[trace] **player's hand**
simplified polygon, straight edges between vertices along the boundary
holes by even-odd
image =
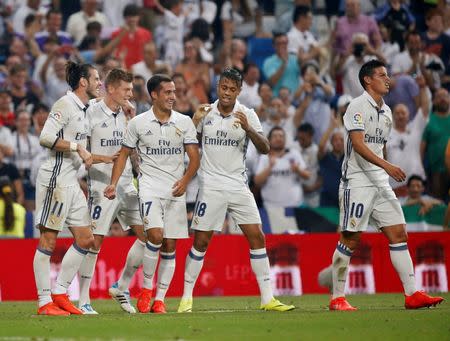
[[[245,114],[239,111],[237,111],[233,114],[236,118],[234,125],[240,125],[245,132],[246,130],[246,132],[250,130],[250,126],[248,122],[247,118]]]
[[[136,116],[136,109],[134,105],[128,100],[127,100],[123,106],[122,108],[126,116],[130,119]]]
[[[92,166],[93,160],[92,154],[85,149],[84,147],[79,144],[78,145],[78,150],[77,150],[80,157],[82,159],[86,169],[87,170]]]
[[[418,214],[422,216],[427,214],[433,207],[434,206],[432,202],[427,201],[423,201],[425,202],[422,202],[421,207],[418,212]]]
[[[193,116],[193,118],[199,121],[205,117],[211,109],[211,105],[209,104],[202,104],[200,105],[199,105]]]
[[[118,157],[120,153],[120,151],[119,151],[114,154],[115,155],[109,156],[104,156],[103,159],[103,163],[108,164],[114,163],[114,162]]]
[[[179,197],[183,195],[186,191],[187,186],[187,182],[185,180],[181,179],[177,181],[176,181],[172,187],[172,195],[176,197]]]
[[[111,184],[106,187],[104,191],[104,196],[110,200],[111,200],[115,199],[116,195],[116,186]]]
[[[390,164],[385,168],[385,170],[388,174],[390,176],[396,181],[398,182],[402,182],[406,180],[406,174],[400,167]]]

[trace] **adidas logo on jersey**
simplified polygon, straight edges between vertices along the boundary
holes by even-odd
[[[213,121],[212,120],[208,120],[205,124],[205,126],[210,125],[214,124],[213,123]]]
[[[101,126],[101,128],[107,128],[108,127],[106,123],[104,122]]]
[[[153,134],[150,129],[149,131],[147,131],[145,135],[148,136],[153,135]]]
[[[82,118],[80,117],[78,117],[78,121],[82,121]]]

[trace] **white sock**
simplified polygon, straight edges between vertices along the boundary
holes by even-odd
[[[404,291],[406,295],[412,295],[416,290],[415,281],[415,277],[413,265],[408,248],[407,243],[403,242],[404,243],[389,244],[390,254],[391,261],[399,276],[403,285]]]
[[[345,286],[348,272],[348,268],[353,251],[349,248],[340,242],[338,242],[336,249],[333,255],[332,262],[333,293],[332,298],[343,297],[345,296]]]
[[[52,252],[38,248],[37,248],[35,254],[33,262],[34,273],[38,296],[38,306],[41,307],[51,302],[52,302],[51,293],[50,268],[50,259]]]
[[[143,260],[143,273],[144,275],[143,288],[149,289],[153,289],[153,279],[157,264],[158,260],[159,251],[162,244],[157,245],[153,244],[149,241],[147,241]]]
[[[270,278],[270,266],[269,261],[267,255],[266,248],[250,250],[250,260],[252,269],[256,277],[260,291],[261,297],[261,304],[264,305],[268,303],[273,299],[273,295]]]
[[[65,294],[72,281],[74,277],[78,271],[82,262],[88,251],[79,247],[76,243],[73,243],[64,256],[61,265],[60,273],[58,275],[53,293],[56,294]]]
[[[164,299],[172,279],[174,274],[176,261],[175,256],[175,252],[165,253],[167,252],[160,252],[160,260],[157,280],[158,278],[157,288],[156,292],[155,299],[156,300],[164,301]]]
[[[95,269],[95,267],[99,251],[90,249],[84,258],[80,266],[79,273],[80,278],[79,282],[80,290],[79,305],[80,307],[90,302],[90,296],[89,291],[92,279]]]
[[[143,262],[144,255],[146,247],[146,243],[141,241],[138,238],[131,247],[128,252],[126,262],[124,268],[120,277],[118,281],[118,286],[119,290],[123,291],[127,291],[130,283],[135,273]]]
[[[188,299],[192,298],[193,294],[193,290],[197,279],[201,271],[203,265],[204,257],[206,252],[197,251],[193,246],[186,258],[186,263],[184,277],[184,289],[182,299]]]

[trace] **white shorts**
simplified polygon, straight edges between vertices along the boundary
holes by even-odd
[[[401,224],[406,224],[401,206],[391,187],[364,187],[345,189],[341,187],[339,191],[340,219],[340,227],[341,231],[359,232],[367,229],[368,224],[372,225],[378,229],[383,227]]]
[[[146,230],[153,228],[163,228],[163,238],[178,239],[188,238],[188,229],[186,204],[185,200],[175,200],[158,198],[153,196],[147,196],[141,191],[139,195],[140,210],[143,222],[144,228]]]
[[[214,190],[200,188],[195,208],[194,209],[194,215],[191,228],[195,230],[206,231],[221,231],[227,211],[234,220],[236,224],[240,225],[245,224],[261,224],[261,220],[257,206],[253,195],[248,188],[240,191]]]
[[[74,227],[83,227],[91,226],[91,220],[89,214],[86,198],[78,184],[73,186],[51,188],[38,183],[36,186],[36,205],[35,226],[38,227],[41,225],[52,230],[62,231],[63,227],[67,226]]]
[[[107,235],[116,217],[124,230],[128,230],[130,226],[137,225],[142,225],[142,220],[139,209],[139,204],[137,191],[133,187],[127,193],[118,193],[114,200],[110,200],[103,196],[103,191],[92,190],[89,205],[90,214],[92,221],[93,234],[98,235]]]

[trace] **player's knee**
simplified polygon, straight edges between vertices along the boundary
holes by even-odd
[[[88,250],[95,247],[95,240],[93,235],[92,234],[90,235],[83,236],[77,239],[76,242],[79,247],[83,249]]]
[[[198,238],[194,240],[194,242],[193,246],[195,249],[196,250],[200,252],[206,252],[207,249],[209,244],[209,239],[207,238]]]
[[[157,231],[155,228],[153,231],[149,230],[148,234],[147,232],[147,237],[148,241],[155,245],[161,245],[163,242],[163,233],[161,229],[161,231]]]

